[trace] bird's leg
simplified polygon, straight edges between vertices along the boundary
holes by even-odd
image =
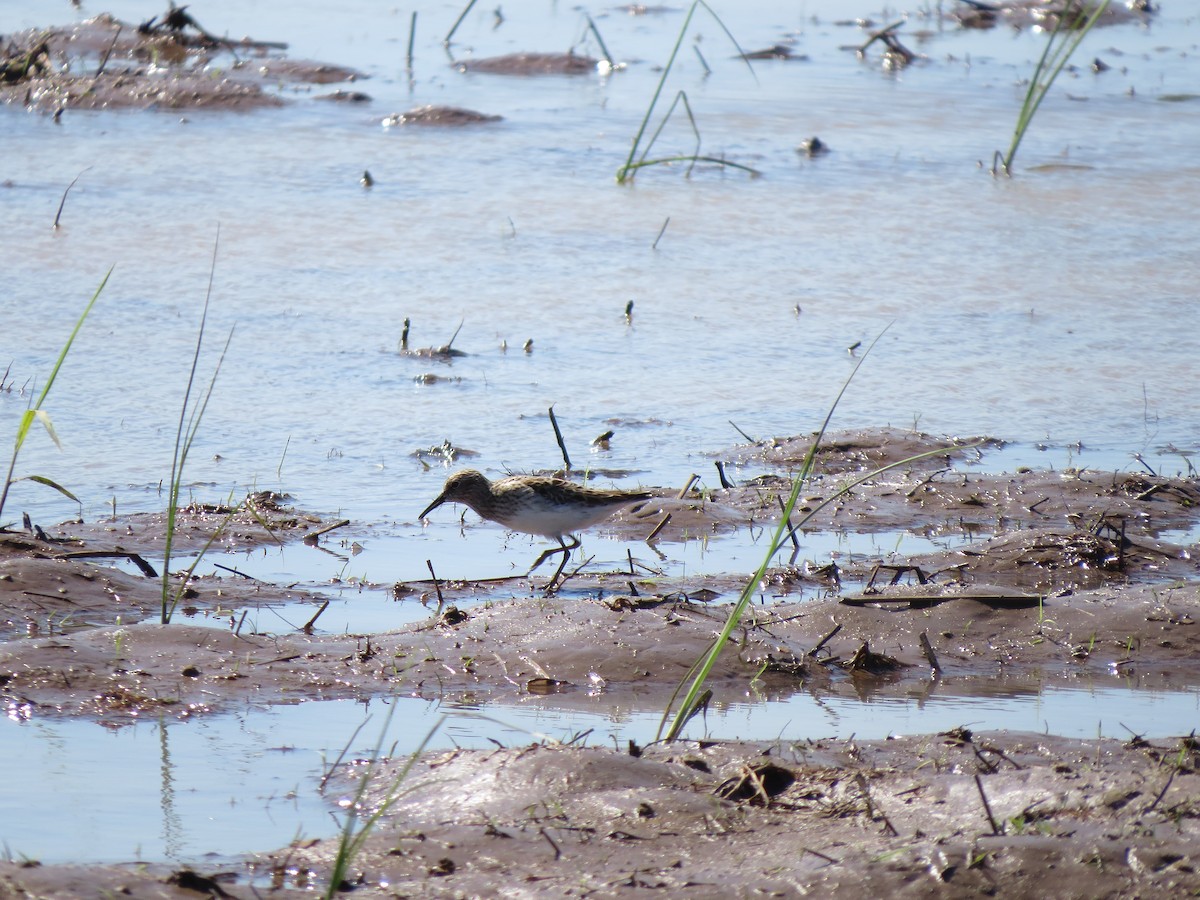
[[[547,559],[551,556],[559,553],[563,554],[563,567],[565,567],[565,562],[571,551],[581,546],[578,538],[572,536],[572,542],[569,546],[561,537],[558,538],[560,546],[549,549],[541,554],[530,569],[528,570],[527,575],[531,574]],[[561,567],[559,571],[561,575]]]

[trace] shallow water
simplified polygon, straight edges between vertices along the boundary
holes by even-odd
[[[873,11],[833,2],[757,4],[718,11],[746,50],[792,37],[809,61],[755,63],[752,77],[710,19],[696,19],[709,76],[686,45],[670,84],[687,92],[707,151],[757,167],[763,178],[710,168],[645,170],[631,187],[614,184],[683,15],[631,17],[603,7],[591,10],[610,50],[629,67],[608,77],[512,79],[453,71],[439,42],[458,12],[453,3],[420,6],[412,85],[402,68],[410,11],[350,1],[332,17],[323,3],[209,3],[189,9],[211,31],[290,41],[292,55],[358,66],[373,104],[348,108],[309,100],[251,114],[66,111],[60,122],[13,108],[0,110],[3,213],[0,447],[47,375],[77,315],[111,265],[116,269],[46,403],[64,447],[35,432],[16,471],[51,476],[80,496],[84,518],[159,509],[218,226],[221,233],[202,371],[210,372],[226,334],[236,330],[186,474],[192,496],[211,502],[263,487],[289,492],[301,508],[352,519],[336,556],[301,547],[222,560],[276,581],[338,582],[324,630],[397,627],[427,611],[392,601],[383,585],[426,577],[429,558],[444,577],[496,577],[527,566],[540,545],[441,510],[425,528],[415,520],[447,473],[412,456],[447,439],[481,455],[469,462],[493,474],[560,464],[546,411],[552,404],[576,466],[628,471],[621,484],[681,485],[693,471],[714,485],[713,454],[743,440],[730,423],[755,437],[814,431],[858,358],[846,349],[884,334],[839,406],[834,426],[914,426],[937,434],[990,434],[1015,443],[981,465],[1088,465],[1179,472],[1200,448],[1200,313],[1195,309],[1200,102],[1163,100],[1192,90],[1200,20],[1171,3],[1151,22],[1094,32],[1076,59],[1105,58],[1112,70],[1067,72],[1043,106],[1017,158],[1017,177],[995,181],[976,165],[1005,146],[1043,36],[1021,31],[965,32],[913,19],[903,39],[928,59],[890,76],[842,47],[865,39],[834,19]],[[320,753],[349,738],[362,713],[350,703],[303,706],[106,733],[90,723],[5,723],[0,754],[35,766],[21,782],[74,784],[70,807],[96,810],[97,829],[115,836],[97,858],[181,858],[279,846],[297,833],[330,833],[326,806],[312,794]],[[1193,693],[1088,693],[1043,685],[1018,697],[888,707],[832,700],[824,718],[807,719],[786,704],[751,704],[708,721],[711,733],[771,738],[793,719],[823,735],[956,726],[1043,728],[1118,735],[1115,718],[1140,731],[1196,719]],[[511,10],[495,32],[490,10],[470,14],[455,40],[459,56],[567,49],[586,27],[579,11],[548,2]],[[666,546],[670,574],[752,570],[758,546],[745,530],[715,541]],[[25,830],[3,837],[13,851],[53,859],[61,807],[44,793],[15,801]],[[506,117],[501,124],[464,129],[380,128],[381,117],[424,103],[455,104]],[[157,780],[169,735],[177,795],[200,803],[153,841],[112,820],[142,821],[164,802]],[[18,483],[2,521],[61,522],[81,510],[42,485]],[[236,797],[279,825],[229,837],[217,810]],[[412,319],[412,346],[454,344],[471,355],[446,363],[398,355],[404,318]],[[0,33],[47,23],[39,6],[0,3]],[[600,533],[587,539],[602,564],[649,552]],[[556,736],[593,726],[571,714],[548,714],[539,727]],[[110,755],[131,760],[106,783],[79,774]],[[644,740],[658,714],[642,710],[617,735]],[[830,156],[808,161],[794,147],[814,133],[833,148]],[[104,7],[133,22],[161,11],[131,0]],[[691,150],[684,126],[665,134],[664,153]],[[65,186],[79,173],[57,233],[50,228]],[[486,731],[471,719],[453,737],[466,744]],[[846,536],[869,547],[920,537]],[[610,451],[589,450],[591,438],[615,429]],[[805,557],[823,559],[839,547],[815,541]],[[305,746],[305,754],[264,752],[265,744]],[[308,715],[320,718],[322,743],[309,738]],[[211,773],[247,773],[206,788]]]
[[[334,789],[321,793],[321,777],[338,759],[368,758],[380,747],[395,757],[412,751],[438,724],[443,712],[450,716],[433,734],[432,745],[470,747],[515,746],[546,739],[618,747],[653,741],[662,710],[613,708],[598,696],[589,708],[557,708],[552,698],[523,697],[521,703],[481,715],[469,705],[398,698],[390,725],[384,702],[322,701],[179,721],[169,719],[102,725],[91,722],[38,720],[0,725],[0,753],[6,761],[6,790],[0,796],[0,848],[46,862],[220,861],[250,851],[273,851],[297,837],[323,837],[337,830],[329,812],[344,797]],[[1044,685],[1016,678],[978,684],[967,696],[930,686],[928,695],[903,699],[799,695],[785,702],[747,701],[716,707],[687,727],[686,736],[793,742],[836,736],[867,740],[969,726],[1052,733],[1081,738],[1168,737],[1200,715],[1200,692],[1132,689],[1115,677],[1111,683],[1043,689]]]

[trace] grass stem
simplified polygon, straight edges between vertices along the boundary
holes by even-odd
[[[43,407],[45,402],[63,364],[73,344],[95,303],[104,289],[115,267],[111,267],[85,307],[60,353],[38,398],[23,414],[17,430],[9,466],[0,494],[0,515],[2,515],[11,485],[17,480],[32,480],[51,487],[78,503],[78,498],[65,488],[48,478],[39,475],[14,478],[15,467],[21,450],[35,421],[40,421],[55,444],[60,445],[50,417]]]
[[[469,0],[445,37],[442,44],[449,46],[455,33],[463,21],[475,4],[477,0]]]
[[[1008,152],[1002,155],[998,150],[994,155],[991,175],[996,176],[1002,174],[1010,176],[1016,153],[1041,104],[1056,79],[1078,47],[1107,9],[1112,0],[1101,0],[1089,14],[1084,7],[1065,4],[1056,21],[1054,30],[1050,34],[1033,74],[1015,126]]]

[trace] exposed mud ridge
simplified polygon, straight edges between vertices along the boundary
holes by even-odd
[[[1039,26],[1048,31],[1060,28],[1080,28],[1098,4],[1075,2],[1071,0],[1000,0],[1000,2],[961,2],[949,13],[965,28],[987,29],[1004,26],[1016,29]],[[1126,3],[1111,3],[1097,19],[1097,26],[1120,25],[1132,22],[1147,25],[1157,10],[1157,5],[1150,0],[1127,0]]]
[[[1165,896],[1196,890],[1197,756],[1195,743],[1084,741],[959,732],[869,744],[832,741],[756,745],[675,743],[622,751],[562,745],[425,755],[364,847],[346,884],[366,896],[486,896],[516,885],[522,896],[620,896],[653,887],[673,896],[794,896],[818,890],[833,896]],[[1195,532],[1200,504],[1197,479],[1077,470],[987,474],[970,468],[989,443],[881,429],[831,435],[796,512],[800,558],[771,567],[710,677],[712,709],[755,698],[876,698],[1037,691],[1048,681],[1185,690],[1200,687],[1200,587],[1194,545],[1172,544],[1170,537]],[[533,703],[560,710],[667,707],[681,679],[718,634],[745,575],[668,577],[643,564],[626,571],[580,570],[549,597],[540,578],[397,583],[396,603],[426,602],[429,618],[394,632],[325,635],[310,626],[263,634],[241,626],[243,610],[298,600],[320,610],[320,597],[234,576],[194,579],[172,625],[155,624],[162,584],[151,564],[165,536],[161,516],[140,517],[4,533],[0,542],[0,597],[6,641],[0,647],[0,699],[14,720],[87,715],[115,727],[148,713],[182,718],[274,702],[404,695],[451,703]],[[763,473],[716,491],[665,489],[606,526],[620,533],[667,542],[777,524],[794,472],[812,437],[763,442],[718,454]],[[120,891],[128,896],[251,895],[239,878],[211,880],[213,873],[108,867],[23,867],[0,863],[0,894]],[[910,557],[890,553],[819,565],[802,558],[807,532],[908,530],[962,537],[947,550]],[[235,548],[291,538],[319,539],[321,524],[264,493],[235,515],[220,540]],[[335,851],[334,841],[317,839],[253,860],[247,870],[281,896],[325,883]],[[199,549],[230,511],[196,507],[185,514],[177,547]],[[401,762],[394,760],[373,774],[366,812],[382,803]],[[228,627],[202,627],[187,620],[219,609]],[[357,765],[340,785],[340,799],[353,794]],[[125,572],[106,565],[108,555],[126,559]]]
[[[127,108],[244,110],[281,105],[285,101],[276,89],[282,83],[324,84],[357,80],[361,75],[350,68],[284,58],[287,44],[246,39],[232,40],[216,36],[205,30],[181,7],[172,7],[160,22],[157,16],[139,25],[122,22],[105,13],[73,26],[36,29],[9,36],[0,47],[0,101],[56,114],[68,109],[123,109]]]
[[[369,777],[362,815],[389,804],[361,845],[341,889],[366,897],[633,897],[652,890],[669,897],[1049,897],[1062,898],[1179,897],[1200,892],[1196,849],[1200,834],[1200,753],[1191,735],[1172,741],[1080,741],[1017,733],[974,734],[962,728],[944,734],[873,742],[813,741],[764,744],[682,742],[623,750],[547,744],[505,749],[428,754],[405,776],[400,759],[356,766],[330,790],[331,797],[352,798],[359,778]],[[307,896],[325,883],[339,846],[332,839],[303,842],[253,859],[247,868],[262,886],[252,891],[233,874],[151,866],[45,867],[0,861],[0,894],[7,896],[125,896],[133,898]]]
[[[887,675],[870,690],[904,689],[928,679],[932,655],[947,680],[1034,672],[1098,678],[1116,669],[1131,677],[1199,685],[1200,574],[1194,551],[1153,535],[1195,527],[1200,496],[1194,479],[1092,472],[987,474],[950,469],[959,448],[926,435],[898,436],[887,430],[834,436],[826,463],[836,473],[806,484],[802,505],[815,513],[803,529],[905,529],[967,535],[955,548],[914,557],[861,555],[821,565],[803,559],[767,568],[754,606],[713,675],[716,703],[757,677],[767,695],[856,689],[868,675]],[[25,716],[96,713],[97,698],[118,687],[116,708],[128,714],[168,706],[185,714],[258,699],[365,697],[398,690],[421,697],[508,698],[534,692],[581,699],[621,692],[663,703],[720,629],[727,601],[741,592],[745,575],[669,578],[642,564],[630,571],[577,571],[557,596],[545,597],[537,578],[397,583],[396,602],[426,602],[433,614],[426,622],[395,632],[369,635],[257,634],[236,627],[244,610],[300,601],[319,609],[320,597],[233,575],[192,579],[175,625],[140,624],[159,610],[162,581],[142,556],[160,552],[165,524],[160,516],[140,516],[121,521],[6,534],[0,544],[0,591],[7,642],[0,647],[0,694]],[[663,494],[616,518],[610,529],[665,541],[778,522],[780,498],[791,482],[768,475],[749,484],[709,493]],[[220,546],[239,547],[317,533],[319,521],[285,509],[276,495],[256,495],[225,527]],[[949,447],[941,468],[898,467],[838,496],[841,486],[894,455],[899,460],[938,444]],[[216,507],[188,511],[176,540],[177,549],[200,548],[229,513]],[[229,632],[187,624],[187,617],[219,609],[229,616]],[[133,573],[95,564],[94,557],[124,557]],[[879,654],[897,663],[881,673],[869,663]]]
[[[446,126],[451,127],[498,122],[502,120],[501,116],[484,114],[472,110],[449,106],[425,105],[400,113],[396,113],[384,118],[381,123],[385,127],[394,127],[404,125]]]
[[[571,53],[544,53],[522,52],[495,57],[459,61],[454,65],[459,71],[518,76],[547,75],[583,75],[597,72],[598,59]]]

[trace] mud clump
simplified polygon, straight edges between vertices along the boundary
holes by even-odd
[[[457,127],[498,122],[502,120],[501,116],[483,114],[472,110],[447,106],[424,105],[410,110],[404,113],[398,113],[385,117],[381,124],[386,128],[405,125]]]
[[[156,17],[137,26],[104,14],[72,26],[30,30],[11,36],[0,54],[0,101],[58,115],[66,109],[201,109],[248,110],[282,105],[286,100],[274,89],[280,82],[314,84],[354,81],[363,76],[352,69],[313,62],[287,60],[281,55],[287,44],[245,38],[237,41],[216,37],[201,27],[182,7],[172,7],[161,22]]]
[[[521,76],[552,75],[583,75],[595,73],[600,61],[594,58],[570,53],[544,53],[522,52],[495,57],[461,61],[454,65],[461,72],[474,72],[490,74]]]

